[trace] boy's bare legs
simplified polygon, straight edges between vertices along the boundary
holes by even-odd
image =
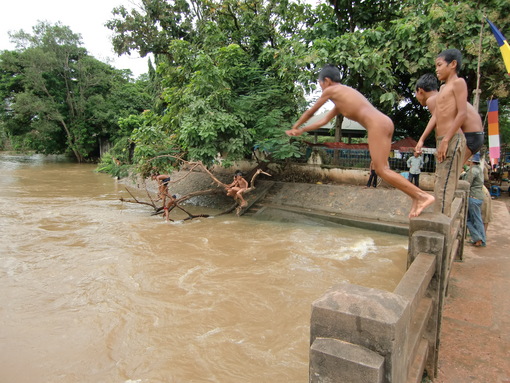
[[[236,194],[236,198],[240,199],[241,201],[240,207],[245,207],[247,206],[247,202],[246,201],[243,197],[242,194],[246,189],[240,189]]]
[[[239,203],[238,200],[240,200],[240,206],[243,207],[247,206],[247,202],[244,199],[242,195],[242,193],[247,189],[237,187],[233,187],[229,189],[228,188],[227,196],[233,197],[235,201]]]
[[[391,139],[393,132],[393,125],[388,124],[373,127],[368,133],[368,139],[370,154],[373,161],[376,173],[389,184],[402,191],[412,198],[412,205],[409,217],[417,217],[423,210],[434,202],[434,197],[420,189],[400,175],[391,170],[388,166],[388,157],[391,147]]]

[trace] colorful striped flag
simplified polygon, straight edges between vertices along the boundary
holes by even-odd
[[[493,165],[497,163],[500,157],[500,141],[499,132],[498,109],[498,99],[493,99],[488,102],[488,125],[489,147],[489,153],[491,164]]]
[[[501,53],[508,73],[510,76],[510,46],[504,36],[494,24],[488,19],[486,19],[489,24],[496,39],[500,48]]]

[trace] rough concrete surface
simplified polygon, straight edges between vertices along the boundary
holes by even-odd
[[[411,200],[406,194],[392,187],[382,187],[366,189],[362,186],[346,184],[316,184],[293,182],[275,182],[268,194],[264,198],[264,204],[269,204],[306,209],[310,211],[322,212],[328,214],[357,218],[370,218],[377,221],[409,224],[408,216],[411,205]],[[184,171],[173,173],[169,186],[170,193],[180,196],[200,190],[215,189],[221,190],[207,174],[197,171],[189,173]],[[226,196],[224,192],[219,192],[221,194],[195,197],[187,203],[199,206],[205,206],[223,210],[232,205],[233,199]],[[274,181],[270,178],[261,176],[256,182],[256,190],[244,195],[249,204],[257,198],[258,192],[264,190],[265,183]],[[154,195],[158,189],[156,181],[146,180],[145,185]],[[227,183],[232,182],[232,175],[226,174],[216,174],[220,181]],[[120,181],[128,186],[135,187],[130,179]],[[141,181],[136,186],[141,187]]]
[[[506,193],[493,201],[493,219],[488,228],[487,237],[487,248],[475,248],[466,243],[463,262],[454,262],[443,317],[439,355],[439,371],[434,383],[510,383],[510,243],[509,239],[510,229],[510,197]]]

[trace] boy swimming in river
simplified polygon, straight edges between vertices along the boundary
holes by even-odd
[[[298,136],[305,132],[315,130],[324,125],[339,114],[359,123],[368,131],[368,141],[370,153],[377,175],[393,186],[407,194],[412,200],[412,206],[408,217],[416,217],[427,207],[434,202],[434,197],[423,191],[398,174],[391,170],[388,165],[388,160],[394,128],[392,120],[373,106],[363,95],[356,90],[340,83],[340,71],[336,66],[326,65],[319,74],[319,81],[322,91],[321,95],[314,105],[304,112],[291,129],[285,132],[290,136]],[[319,108],[330,99],[336,106],[327,113],[325,117],[301,129],[300,126],[310,119]]]

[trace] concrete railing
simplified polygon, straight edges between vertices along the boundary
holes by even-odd
[[[447,293],[448,281],[453,261],[462,257],[467,207],[468,183],[460,182],[452,208],[451,218],[441,214],[426,213],[412,219],[410,225],[408,260],[408,269],[395,290],[391,292],[344,283],[333,287],[312,304],[309,381],[315,383],[386,383],[421,382],[424,370],[432,380],[437,374],[440,331],[444,299]]]

